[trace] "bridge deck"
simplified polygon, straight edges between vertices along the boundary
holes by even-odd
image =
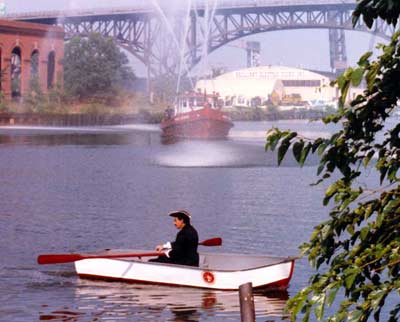
[[[75,10],[59,10],[43,11],[12,13],[8,14],[2,17],[11,20],[19,20],[48,19],[62,17],[78,17],[132,14],[142,14],[155,13],[161,9],[165,11],[171,10],[171,6],[170,1],[163,1],[159,4],[159,8],[147,0],[142,0],[133,6],[125,7],[95,8],[91,8]],[[284,8],[309,6],[325,6],[329,5],[338,6],[354,6],[354,0],[216,0],[212,1],[198,0],[194,0],[192,10],[206,10],[241,9],[258,7],[263,8],[267,7],[274,8]],[[184,7],[182,10],[186,10]]]

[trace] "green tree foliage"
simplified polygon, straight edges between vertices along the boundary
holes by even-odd
[[[338,113],[324,119],[325,123],[337,123],[341,125],[341,129],[329,138],[319,138],[314,141],[309,141],[290,131],[271,130],[267,136],[266,150],[278,148],[278,162],[280,163],[291,146],[296,161],[302,166],[310,153],[317,153],[320,157],[320,164],[317,173],[319,179],[317,183],[327,180],[330,184],[325,193],[323,204],[333,203],[328,220],[316,226],[308,242],[301,246],[302,254],[307,255],[312,266],[317,272],[311,277],[309,285],[288,301],[288,307],[293,320],[301,316],[304,321],[314,320],[312,314],[318,321],[366,321],[372,318],[377,321],[382,320],[382,310],[386,311],[388,321],[398,321],[400,317],[400,194],[399,177],[400,155],[400,122],[388,127],[387,119],[398,107],[400,96],[400,52],[399,33],[395,33],[389,44],[380,46],[381,54],[375,61],[370,61],[371,53],[367,53],[360,58],[357,67],[349,69],[334,82],[341,90],[342,94]],[[361,17],[370,28],[378,17],[395,26],[400,13],[400,2],[396,0],[360,0],[353,15],[355,24]],[[352,101],[348,107],[344,105],[346,93],[351,85],[358,85],[364,77],[367,84],[366,90]],[[365,167],[370,171],[377,171],[376,189],[371,189],[361,186],[359,180],[366,174]],[[325,309],[333,304],[336,309],[332,314],[327,314]],[[383,139],[376,139],[378,134],[383,135]]]
[[[119,50],[113,39],[104,37],[99,34],[91,33],[88,38],[76,37],[72,38],[65,46],[64,69],[65,90],[67,95],[75,97],[82,98],[113,96],[124,83],[134,79],[134,74],[128,64],[128,60],[125,54]]]
[[[6,101],[0,87],[0,113],[7,112],[8,112],[8,108],[6,102]],[[2,80],[4,75],[5,75],[8,69],[9,68],[5,68],[1,70],[0,71],[0,84]]]
[[[0,113],[4,113],[9,111],[9,109],[7,105],[7,103],[2,92],[0,90]]]

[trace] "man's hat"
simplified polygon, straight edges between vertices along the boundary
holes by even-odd
[[[191,219],[191,215],[187,211],[183,210],[178,210],[174,211],[168,214],[170,215],[168,216],[175,217],[181,218],[186,217],[190,220]]]

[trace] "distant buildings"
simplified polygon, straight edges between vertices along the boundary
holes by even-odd
[[[335,107],[337,104],[338,94],[338,89],[330,86],[330,79],[323,75],[313,72],[296,68],[281,66],[259,66],[231,72],[223,74],[213,79],[207,79],[199,80],[196,85],[196,89],[200,89],[209,93],[214,92],[219,93],[225,107],[236,106],[245,106],[249,107],[260,106],[277,106],[281,109],[302,108],[324,108],[328,106]],[[349,94],[354,96],[354,90]]]

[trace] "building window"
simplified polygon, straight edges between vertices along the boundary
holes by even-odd
[[[2,61],[2,52],[0,48],[0,93],[2,90],[2,80],[3,76]]]
[[[54,84],[55,68],[55,52],[53,51],[49,53],[48,58],[47,78],[47,87],[48,89],[52,88]]]
[[[321,81],[319,80],[282,80],[283,85],[286,87],[317,87],[321,86]]]
[[[22,96],[21,95],[21,51],[19,47],[15,47],[12,52],[11,57],[11,90],[12,96],[13,98]]]
[[[36,50],[32,52],[31,59],[31,79],[34,79],[39,77],[39,52]]]

